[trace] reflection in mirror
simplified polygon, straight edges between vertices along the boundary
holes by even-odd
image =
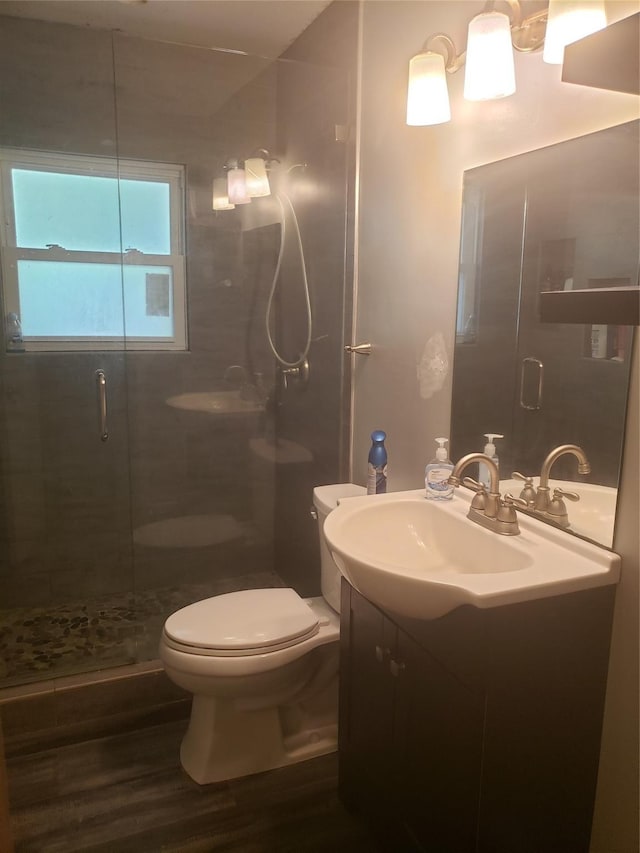
[[[520,496],[527,484],[512,475],[515,471],[532,478],[536,489],[544,464],[553,448],[568,444],[582,447],[590,464],[590,474],[580,474],[574,453],[564,453],[550,463],[549,498],[555,512],[536,515],[573,533],[611,548],[624,430],[633,326],[620,326],[541,323],[539,317],[540,291],[629,286],[638,286],[639,233],[639,122],[635,121],[465,172],[462,220],[451,437],[452,459],[484,448],[488,432],[506,436],[495,444],[501,470],[501,491]],[[554,499],[555,488],[578,494],[579,500],[561,494]]]

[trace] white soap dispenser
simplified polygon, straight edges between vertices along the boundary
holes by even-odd
[[[504,438],[503,434],[484,434],[487,439],[483,452],[487,456],[499,467],[499,459],[496,451],[495,440]],[[490,472],[488,466],[484,463],[480,461],[479,470],[478,481],[486,487],[488,492],[490,488]]]
[[[425,469],[425,480],[426,498],[434,500],[449,500],[453,498],[454,487],[447,482],[453,470],[453,464],[449,458],[445,445],[449,440],[446,438],[436,438],[435,441],[439,445],[436,451],[435,458],[428,463]]]

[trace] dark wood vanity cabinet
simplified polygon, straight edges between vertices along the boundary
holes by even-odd
[[[375,827],[384,850],[403,853],[587,853],[597,772],[614,588],[610,587],[486,611],[464,606],[433,622],[402,619],[381,611],[343,581],[340,707],[340,796],[347,806],[363,813]]]
[[[463,683],[398,625],[347,585],[343,612],[348,613],[348,629],[341,634],[347,640],[340,663],[343,675],[340,728],[340,789],[344,801],[376,816],[375,823],[391,849],[414,851],[431,850],[448,853],[474,849],[483,724],[483,697],[480,691]]]

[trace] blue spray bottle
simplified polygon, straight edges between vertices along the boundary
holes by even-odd
[[[384,443],[387,434],[381,430],[376,430],[371,433],[372,445],[368,457],[367,495],[386,493],[387,487],[387,452]]]

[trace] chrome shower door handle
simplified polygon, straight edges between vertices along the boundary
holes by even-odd
[[[355,345],[345,345],[344,348],[345,352],[361,355],[370,355],[372,350],[372,344],[369,342],[359,344]]]
[[[542,409],[543,378],[544,380],[544,365],[540,360],[532,357],[527,357],[522,360],[520,383],[520,398],[519,402],[522,409],[529,411],[536,411]],[[528,363],[537,367],[538,377],[537,392],[535,402],[532,406],[524,401],[525,387],[525,376]]]
[[[99,430],[100,440],[104,442],[108,441],[107,412],[107,384],[105,371],[100,369],[95,372],[97,390],[99,425]]]

